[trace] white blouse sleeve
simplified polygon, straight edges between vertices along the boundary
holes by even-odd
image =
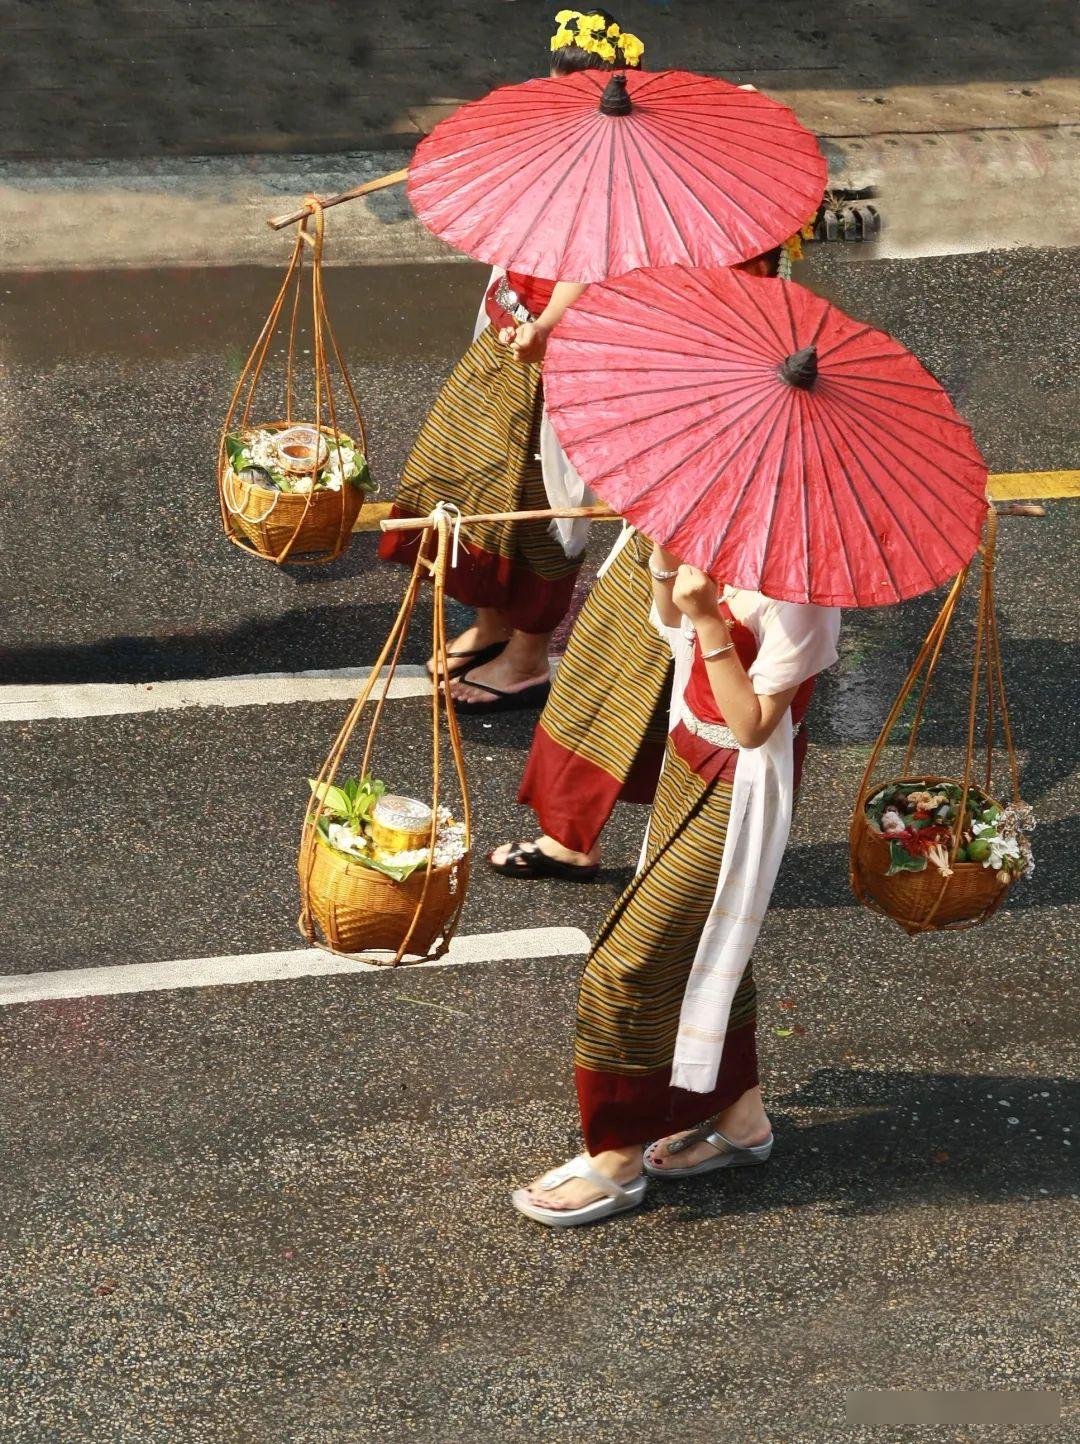
[[[829,667],[836,661],[840,619],[840,608],[768,600],[763,608],[758,653],[748,672],[757,695],[773,695],[798,685]]]

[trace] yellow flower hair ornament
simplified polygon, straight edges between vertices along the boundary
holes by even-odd
[[[638,66],[645,47],[638,37],[621,31],[617,23],[607,25],[602,15],[595,13],[584,13],[571,10],[561,10],[555,17],[559,27],[551,39],[550,50],[554,52],[571,45],[595,54],[608,63],[613,63],[621,56],[623,64],[630,67]]]

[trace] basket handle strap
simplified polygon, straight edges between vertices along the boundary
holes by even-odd
[[[870,753],[858,791],[855,812],[856,818],[863,806],[881,755],[928,658],[932,658],[935,664],[968,574],[966,566],[955,578],[942,606],[923,642]]]
[[[278,503],[281,493],[273,489],[271,503],[264,513],[258,517],[250,517],[244,512],[243,507],[235,504],[235,484],[238,478],[230,465],[224,473],[222,481],[222,493],[226,507],[230,514],[250,521],[257,525],[266,521],[273,512]]]

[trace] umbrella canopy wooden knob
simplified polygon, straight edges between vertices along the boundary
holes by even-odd
[[[780,365],[779,372],[783,380],[789,384],[804,389],[810,389],[814,384],[818,375],[818,362],[816,346],[811,345],[789,355]]]
[[[598,107],[601,113],[611,116],[624,116],[630,114],[634,106],[627,91],[625,74],[615,73],[607,84],[602,94]]]

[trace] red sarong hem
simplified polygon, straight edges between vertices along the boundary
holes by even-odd
[[[706,1095],[670,1087],[671,1065],[647,1073],[617,1074],[575,1066],[575,1078],[585,1144],[590,1154],[644,1144],[675,1132],[693,1127],[729,1106],[759,1082],[754,1022],[748,1023],[727,1035],[716,1088]]]
[[[554,631],[570,607],[577,575],[576,568],[563,577],[549,580],[503,556],[489,553],[462,539],[456,566],[446,568],[446,594],[463,605],[496,609],[504,613],[511,628],[528,633],[542,634]],[[384,532],[377,553],[382,560],[412,567],[424,532]],[[390,514],[396,517],[410,514],[394,506]]]

